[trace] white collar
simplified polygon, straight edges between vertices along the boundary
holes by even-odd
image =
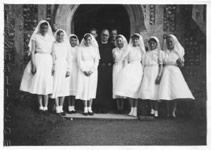
[[[102,44],[107,44],[109,42],[107,41],[105,42],[101,41]]]

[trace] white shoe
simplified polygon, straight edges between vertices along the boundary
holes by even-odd
[[[44,108],[45,107],[41,106],[40,105],[39,110],[44,110]]]
[[[154,117],[158,117],[158,111],[154,111]]]
[[[58,113],[56,114],[61,113],[60,108],[59,106],[56,106],[56,113]]]
[[[152,108],[150,114],[153,115],[155,114],[155,110],[153,109]]]
[[[134,109],[132,106],[131,110],[128,115],[131,116],[132,116]]]
[[[132,115],[132,116],[137,117],[137,108],[134,108]]]
[[[172,114],[173,119],[174,118],[176,118],[176,115],[174,111]]]

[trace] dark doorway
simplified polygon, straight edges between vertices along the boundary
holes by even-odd
[[[74,30],[73,28],[74,33],[78,35],[79,39],[81,40],[84,34],[90,31],[91,28],[96,28],[98,31],[98,36],[103,28],[107,28],[110,30],[114,28],[117,28],[119,33],[123,34],[128,40],[130,36],[130,23],[128,14],[126,10],[123,5],[80,5],[76,11],[73,18],[73,22]]]

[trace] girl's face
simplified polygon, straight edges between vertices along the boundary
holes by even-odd
[[[117,37],[117,46],[118,48],[122,48],[124,44],[123,45],[123,40],[120,36],[118,39]]]
[[[40,28],[40,32],[43,36],[44,35],[47,33],[48,29],[48,25],[41,25]]]
[[[153,50],[157,48],[157,42],[153,40],[150,40],[149,43],[150,50]]]
[[[140,39],[136,38],[132,38],[133,45],[134,47],[138,46],[138,40]]]
[[[89,35],[85,40],[85,46],[90,46],[91,45],[91,41],[92,39]]]
[[[57,35],[57,42],[62,42],[64,39],[64,34],[65,33],[61,32]]]
[[[70,43],[72,47],[75,47],[77,44],[77,39],[75,38],[70,38]]]
[[[168,37],[167,40],[167,49],[172,50],[174,49],[174,45],[173,42],[174,42],[172,37]]]

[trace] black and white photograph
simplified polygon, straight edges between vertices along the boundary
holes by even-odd
[[[2,10],[1,42],[2,82],[2,112],[3,148],[19,146],[69,146],[84,146],[85,150],[87,146],[139,146],[164,146],[201,146],[205,148],[209,145],[208,141],[209,121],[208,87],[211,82],[208,75],[210,49],[208,37],[208,23],[211,19],[208,12],[209,1],[180,3],[171,1],[159,3],[154,1],[145,3],[139,0],[134,3],[122,1],[115,3],[111,1],[99,2],[90,1],[76,3],[76,1],[52,1],[46,2],[28,0],[24,3],[10,2],[5,1],[1,4]]]

